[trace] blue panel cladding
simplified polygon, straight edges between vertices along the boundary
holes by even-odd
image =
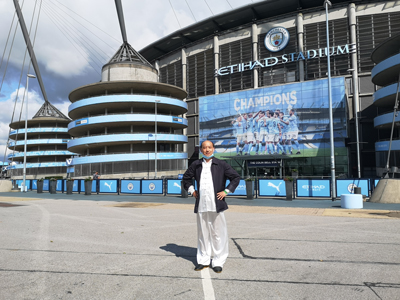
[[[68,139],[34,139],[32,140],[27,140],[27,145],[48,144],[65,144],[70,140]],[[22,146],[26,143],[25,142],[24,140],[20,141],[17,141],[15,144],[15,141],[10,141],[8,145],[8,147],[13,147],[14,145],[18,146]]]
[[[392,68],[392,67],[400,64],[400,54],[397,54],[390,57],[377,64],[371,71],[371,75],[372,81],[374,81],[374,77],[382,72],[383,72],[388,69]]]
[[[187,103],[181,100],[177,99],[160,96],[142,95],[106,95],[102,96],[94,97],[86,99],[83,99],[73,103],[70,105],[68,111],[69,113],[74,110],[79,109],[86,106],[90,106],[99,104],[116,103],[116,102],[129,104],[136,103],[155,103],[155,100],[160,100],[159,104],[165,104],[173,106],[178,107],[187,111]]]
[[[155,141],[155,136],[153,133],[149,134],[132,134],[128,133],[126,134],[121,134],[105,135],[77,138],[69,141],[67,145],[68,148],[81,145],[88,145],[93,144],[118,142],[125,141],[128,143],[134,141]],[[187,137],[183,135],[165,134],[157,134],[157,141],[161,142],[165,141],[187,143]]]
[[[380,151],[388,151],[389,149],[389,145],[390,141],[381,141],[375,143],[375,151],[379,152]],[[392,143],[391,147],[391,151],[399,151],[400,149],[400,140],[393,140]]]
[[[155,114],[117,114],[113,115],[108,115],[79,119],[73,121],[68,124],[68,131],[76,127],[81,127],[87,125],[92,125],[94,124],[106,126],[107,123],[140,122],[155,122]],[[162,123],[181,124],[187,127],[187,120],[176,116],[157,115],[157,122]]]
[[[27,133],[67,133],[69,129],[65,128],[59,127],[54,128],[48,127],[39,127],[37,128],[29,128],[27,129]],[[10,135],[25,133],[25,129],[17,129],[19,130],[14,130],[10,132]]]
[[[384,87],[383,87],[376,91],[373,95],[373,102],[376,103],[380,101],[378,100],[391,96],[392,94],[394,99],[396,92],[397,94],[397,83],[395,83],[388,86]]]
[[[388,124],[392,124],[393,118],[393,112],[391,113],[389,113],[378,116],[375,118],[374,119],[374,127],[376,127],[382,125]],[[398,113],[396,117],[395,115],[395,122],[400,122],[400,116]]]

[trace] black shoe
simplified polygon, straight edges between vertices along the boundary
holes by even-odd
[[[222,271],[222,267],[219,267],[217,266],[212,268],[214,272],[219,273],[223,272]]]
[[[194,270],[196,271],[200,271],[204,269],[209,267],[209,265],[205,265],[199,264]]]

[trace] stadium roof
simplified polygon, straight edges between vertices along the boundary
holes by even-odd
[[[323,9],[324,0],[267,0],[259,2],[253,3],[209,18],[198,22],[175,32],[147,46],[138,52],[148,61],[152,62],[161,57],[184,46],[220,32],[236,28],[245,24],[256,22],[264,19],[281,17],[286,14],[308,10],[318,9],[319,10]],[[351,1],[345,0],[331,0],[333,7],[346,6],[350,3],[355,2],[357,3],[372,2],[368,1],[355,0]]]

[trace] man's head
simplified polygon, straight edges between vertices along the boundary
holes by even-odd
[[[243,117],[246,121],[247,117],[247,113],[244,113],[243,116]]]
[[[282,120],[284,116],[284,113],[282,112],[280,112],[279,115]]]
[[[260,118],[264,116],[265,114],[265,112],[264,111],[260,111],[259,114]]]
[[[214,153],[215,147],[214,149],[214,145],[211,141],[207,140],[201,143],[201,151],[204,156],[209,157]]]
[[[289,113],[291,117],[294,113],[294,110],[292,108]]]

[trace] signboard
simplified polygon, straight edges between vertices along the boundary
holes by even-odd
[[[265,161],[252,161],[248,160],[247,163],[249,168],[264,167],[280,167],[281,164],[280,161],[273,160]]]
[[[337,197],[339,197],[343,194],[353,194],[354,192],[354,188],[357,187],[361,187],[361,194],[368,196],[369,194],[369,180],[367,179],[339,179],[336,181]]]
[[[141,183],[141,190],[142,194],[163,194],[163,180],[142,180]]]
[[[140,188],[141,184],[141,181],[139,180],[121,180],[121,193],[136,194],[140,194],[141,192]]]
[[[269,155],[282,154],[291,157],[330,157],[330,148],[328,79],[316,80],[263,88],[199,97],[200,143],[205,140],[211,140],[215,145],[215,157],[225,159],[241,156]],[[347,167],[347,150],[345,146],[345,138],[347,138],[347,120],[345,82],[344,77],[332,78],[332,105],[334,113],[334,138],[335,154],[341,157],[341,164]],[[324,163],[329,167],[329,162]]]
[[[118,191],[117,186],[118,188],[118,180],[116,179],[107,179],[109,180],[104,179],[100,179],[99,182],[99,192],[102,193],[117,193]]]
[[[297,182],[297,197],[330,197],[331,195],[331,183],[329,179],[316,180],[312,179],[299,179],[295,182]]]
[[[75,122],[75,126],[88,124],[89,123],[89,119],[87,118],[83,118],[85,119],[76,120]]]
[[[279,64],[284,64],[292,62],[322,58],[327,56],[327,47],[323,48],[306,50],[306,52],[295,52],[278,56],[268,57],[253,61],[249,61],[222,67],[218,69],[215,69],[215,76],[223,76],[235,73],[252,70],[255,68],[267,68]],[[282,32],[282,36],[280,40],[268,41],[268,33],[265,39],[265,47],[272,52],[277,52],[283,49],[285,39],[288,43],[289,37],[284,36],[283,29]],[[330,47],[330,56],[340,55],[354,53],[356,50],[356,44],[348,44],[344,45],[339,45]],[[276,42],[279,43],[278,47],[271,45]],[[272,37],[272,38],[276,38],[276,34]]]
[[[289,33],[287,29],[283,27],[276,27],[271,29],[267,32],[267,33],[264,40],[264,44],[267,49],[272,52],[278,52],[284,49],[287,45],[289,41],[290,37]]]
[[[286,196],[285,181],[282,179],[259,179],[259,196],[275,196],[273,197],[282,196]]]
[[[168,179],[167,182],[167,194],[175,194],[180,195],[181,193],[181,180],[177,179]]]

